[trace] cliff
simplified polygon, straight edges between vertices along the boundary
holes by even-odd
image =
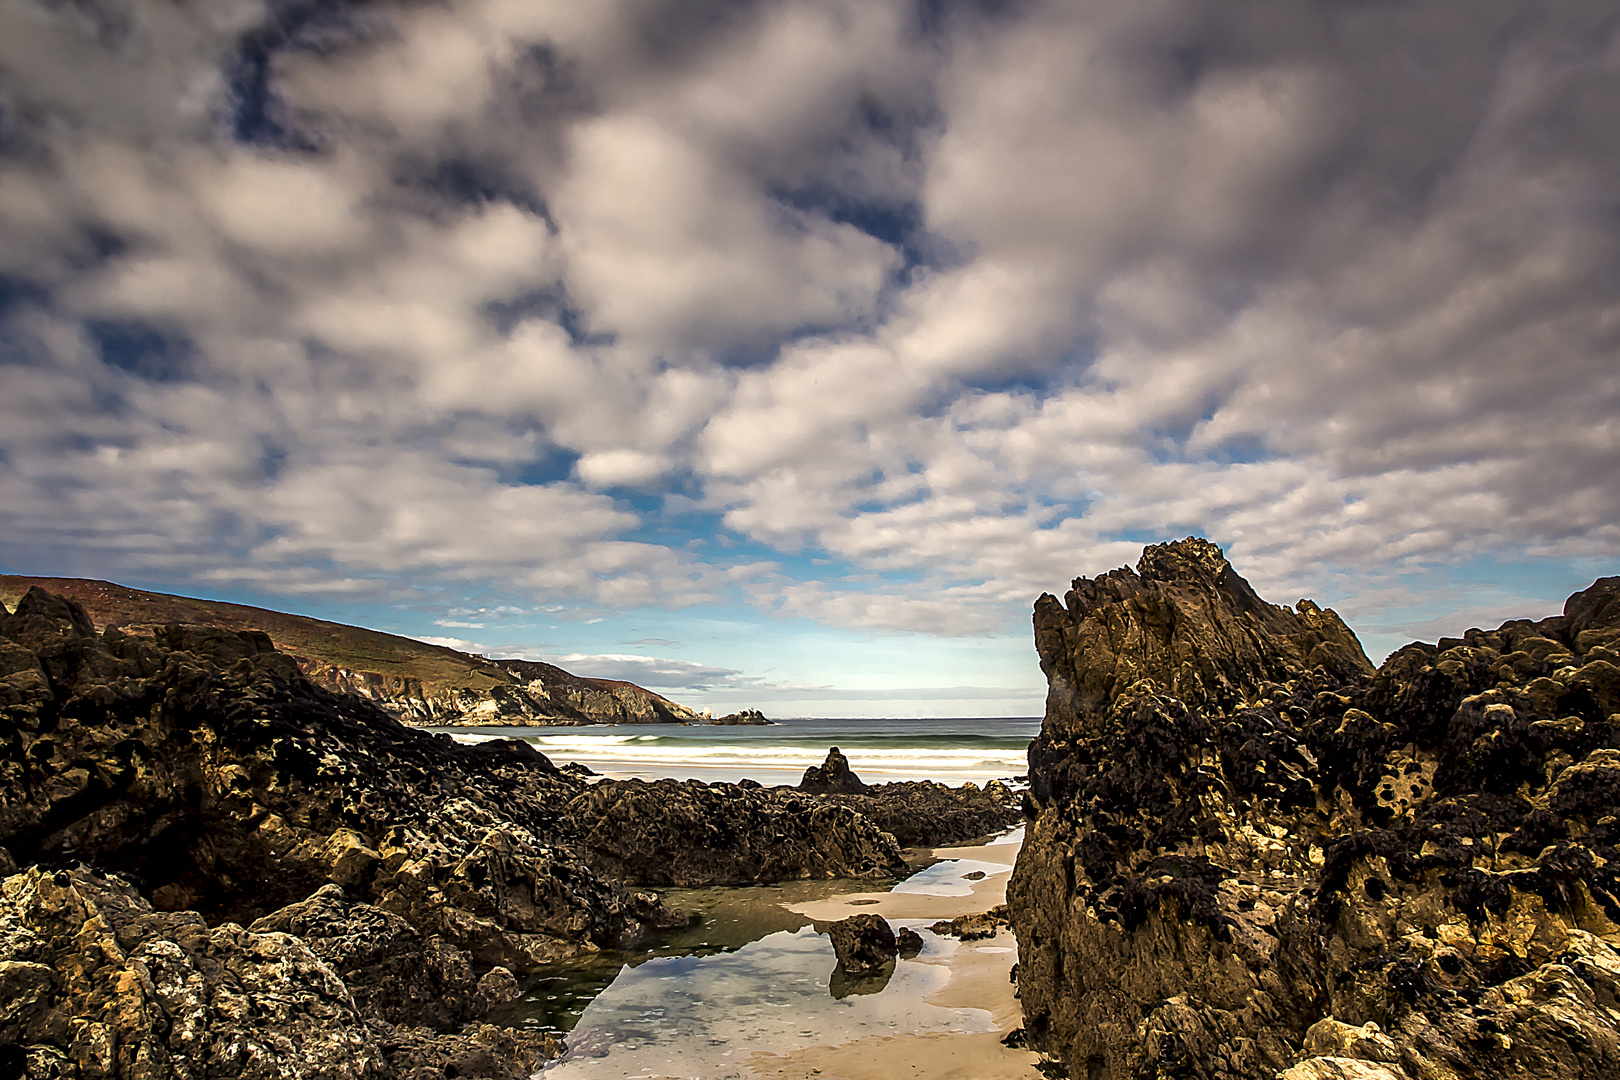
[[[698,713],[629,682],[579,677],[551,664],[517,660],[493,660],[391,634],[253,607],[141,591],[102,581],[72,578],[40,578],[0,575],[0,603],[14,606],[30,588],[38,587],[81,604],[95,624],[138,637],[151,637],[162,625],[181,624],[266,633],[280,651],[292,656],[309,680],[329,690],[366,697],[408,724],[428,726],[496,726],[691,722],[700,719]]]
[[[1050,687],[1043,731],[1030,749],[1030,830],[1008,890],[1020,951],[1021,995],[1030,1045],[1063,1060],[1071,1076],[1115,1080],[1157,1077],[1417,1080],[1498,1075],[1545,1078],[1620,1076],[1620,831],[1615,812],[1620,789],[1620,579],[1609,578],[1570,598],[1563,615],[1399,650],[1375,672],[1340,618],[1304,600],[1291,609],[1263,602],[1210,543],[1194,539],[1148,548],[1137,567],[1077,581],[1062,603],[1045,595],[1035,605],[1033,636]]]

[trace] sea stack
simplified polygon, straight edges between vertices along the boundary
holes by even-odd
[[[807,769],[798,787],[800,791],[813,794],[864,794],[869,788],[851,770],[846,757],[835,746],[830,748],[827,757],[821,765]]]
[[[1030,749],[1030,830],[1009,886],[1010,917],[1019,939],[1021,996],[1030,1046],[1064,1060],[1070,1075],[1115,1080],[1162,1077],[1409,1080],[1478,1075],[1555,1078],[1620,1075],[1620,1041],[1609,1010],[1620,994],[1620,825],[1614,817],[1620,782],[1620,578],[1607,578],[1569,599],[1561,615],[1399,649],[1375,673],[1350,630],[1333,612],[1302,600],[1292,610],[1262,601],[1212,543],[1194,539],[1147,548],[1138,566],[1075,582],[1063,601],[1043,595],[1034,607],[1034,639],[1050,691],[1042,733]]]

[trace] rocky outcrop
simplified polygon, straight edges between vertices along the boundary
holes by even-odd
[[[0,617],[0,922],[0,1064],[21,1053],[32,1076],[527,1076],[556,1046],[543,1037],[479,1022],[488,1010],[517,996],[517,977],[559,960],[638,945],[648,932],[686,924],[652,892],[625,893],[620,884],[761,883],[802,877],[900,877],[907,871],[894,837],[835,797],[724,784],[585,781],[516,739],[469,745],[408,728],[368,699],[316,687],[262,632],[172,623],[141,636],[95,626],[81,605],[34,589]]]
[[[813,766],[807,769],[798,787],[800,791],[812,794],[856,794],[866,792],[867,786],[852,771],[846,758],[836,746],[830,748],[827,757],[820,766]]]
[[[903,848],[939,847],[983,838],[1011,828],[1022,820],[1020,796],[995,779],[981,788],[971,782],[955,788],[932,781],[908,781],[866,786],[861,794],[831,794],[820,796],[825,801],[849,807],[893,836]]]
[[[773,726],[776,722],[769,719],[757,710],[746,709],[739,712],[709,719],[707,723],[715,725],[734,726]]]
[[[342,980],[298,939],[284,934],[251,932],[229,923],[210,928],[194,913],[158,913],[125,881],[84,870],[48,872],[34,868],[6,879],[0,891],[0,1042],[22,1047],[29,1076],[110,1077],[229,1076],[269,1080],[309,1076],[379,1080],[395,1073]]]
[[[894,838],[851,808],[786,790],[687,781],[601,781],[585,789],[565,808],[586,859],[598,874],[618,882],[663,886],[766,883],[783,880],[838,877],[881,878],[902,876],[908,871]]]
[[[517,1035],[455,1033],[461,1023],[482,1013],[507,976],[562,958],[635,945],[649,926],[669,923],[668,909],[606,882],[575,854],[561,808],[585,786],[522,742],[493,741],[470,747],[407,728],[366,700],[317,688],[262,634],[174,624],[143,638],[94,627],[80,606],[35,590],[0,620],[0,871],[30,866],[7,880],[24,946],[19,963],[102,969],[94,934],[118,933],[133,975],[106,968],[121,988],[149,975],[154,987],[122,1010],[101,1004],[108,984],[29,980],[30,968],[7,968],[48,1017],[28,1030],[32,1056],[85,1057],[78,1073],[98,1076],[109,1054],[186,1056],[249,1053],[263,1017],[263,1057],[342,1054],[346,1065],[306,1064],[285,1075],[387,1075],[440,1061],[521,1063],[545,1048]],[[245,1057],[209,1073],[260,1075]],[[274,964],[252,979],[218,974],[261,962]],[[191,998],[153,999],[171,977]],[[154,1065],[144,1076],[190,1075],[179,1065]],[[182,1013],[199,1031],[175,1043]],[[27,934],[64,943],[47,949]]]
[[[1306,600],[1289,609],[1261,601],[1212,544],[1193,539],[1147,549],[1137,568],[1077,581],[1062,603],[1046,595],[1035,606],[1034,639],[1050,687],[1043,731],[1030,750],[1030,830],[1008,889],[1019,944],[1021,995],[1030,1045],[1064,1060],[1071,1075],[1110,1080],[1158,1077],[1423,1080],[1471,1076],[1594,1077],[1620,1074],[1614,1009],[1620,1002],[1620,836],[1615,810],[1620,784],[1620,579],[1607,578],[1569,600],[1563,615],[1401,649],[1374,672],[1342,620]]]

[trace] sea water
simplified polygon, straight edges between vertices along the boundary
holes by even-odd
[[[798,783],[807,768],[822,763],[830,746],[838,746],[859,778],[868,783],[929,779],[954,786],[1020,777],[1026,772],[1027,745],[1040,730],[1040,718],[1014,718],[876,719],[795,718],[767,726],[673,725],[605,725],[585,727],[443,728],[459,741],[474,742],[494,738],[524,738],[557,763],[578,762],[609,778],[648,780],[666,778],[735,782],[748,778],[768,786]]]
[[[595,1080],[612,1077],[749,1077],[748,1058],[759,1050],[779,1054],[814,1045],[834,1045],[875,1034],[991,1031],[990,1014],[983,1009],[935,1007],[924,1000],[949,978],[944,963],[962,944],[923,931],[924,951],[878,979],[852,979],[838,972],[830,941],[811,921],[786,906],[883,885],[871,881],[804,881],[766,886],[663,891],[664,899],[702,920],[636,956],[604,957],[554,967],[525,983],[523,999],[490,1016],[492,1021],[563,1036],[567,1053],[544,1069],[545,1080]],[[1028,743],[1040,730],[1039,718],[943,719],[787,719],[771,726],[645,725],[543,728],[443,728],[463,742],[522,737],[559,764],[578,761],[606,777],[794,784],[836,744],[864,782],[930,780],[953,785],[1023,777]],[[960,859],[935,864],[891,885],[895,891],[941,896],[968,896],[973,878],[1007,873],[1006,865]],[[892,925],[922,927],[928,920],[895,919]],[[1000,842],[1020,843],[1021,828]]]

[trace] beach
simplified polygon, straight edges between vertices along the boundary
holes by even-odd
[[[785,1054],[757,1053],[748,1064],[762,1076],[794,1080],[888,1080],[913,1077],[934,1080],[1021,1080],[1042,1076],[1035,1067],[1036,1053],[1004,1046],[1001,1040],[1023,1022],[1010,973],[1018,955],[1012,931],[1002,928],[992,938],[960,943],[942,956],[925,954],[917,961],[945,967],[948,980],[923,1000],[943,1008],[969,1008],[987,1011],[994,1030],[981,1032],[935,1032],[868,1037],[833,1046],[818,1046]],[[1004,903],[1008,875],[1019,850],[1017,843],[995,842],[935,850],[929,854],[941,860],[960,860],[977,868],[989,864],[998,868],[977,882],[966,882],[968,895],[936,895],[924,892],[858,893],[800,905],[794,909],[819,921],[831,921],[860,912],[872,912],[901,925],[983,912]]]
[[[928,930],[934,922],[987,911],[1003,903],[1008,875],[1018,852],[1021,830],[985,843],[912,852],[913,862],[926,867],[890,889],[863,888],[860,882],[795,882],[772,887],[667,891],[666,899],[702,913],[705,921],[644,961],[624,967],[583,1009],[567,1038],[568,1054],[543,1072],[551,1080],[702,1077],[706,1080],[781,1078],[1037,1078],[1035,1054],[1000,1044],[1022,1021],[1010,973],[1017,956],[1015,939],[1005,927],[989,938],[966,942]],[[895,926],[917,929],[925,946],[915,958],[898,960],[888,977],[849,981],[836,972],[831,944],[817,928],[858,913],[877,913]]]

